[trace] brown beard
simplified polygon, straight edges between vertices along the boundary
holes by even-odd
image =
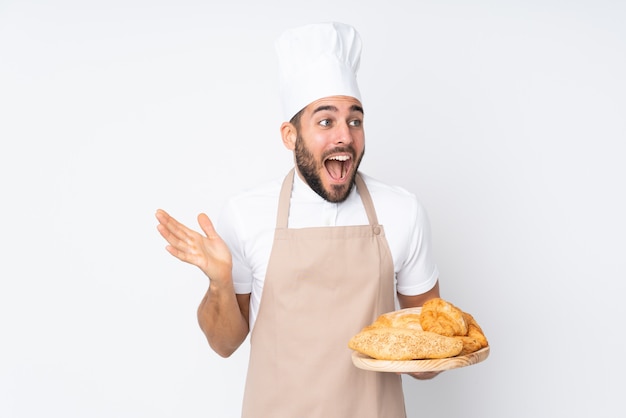
[[[352,156],[355,165],[349,182],[343,185],[332,185],[330,190],[325,189],[318,173],[320,169],[325,169],[322,162],[317,163],[312,154],[305,145],[302,137],[298,134],[295,145],[295,154],[296,164],[300,173],[309,187],[325,200],[334,203],[339,203],[345,201],[349,195],[354,185],[357,171],[364,153],[357,159],[356,152],[352,146],[342,147],[332,150],[332,152],[349,152]]]

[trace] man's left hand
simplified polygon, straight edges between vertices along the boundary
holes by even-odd
[[[436,371],[438,372],[424,372],[406,373],[402,373],[410,376],[418,380],[428,380],[432,379],[441,373],[441,371]]]

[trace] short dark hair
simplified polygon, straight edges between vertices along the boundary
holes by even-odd
[[[297,131],[301,130],[300,129],[300,123],[301,117],[304,111],[304,109],[302,109],[291,118],[290,123],[294,125]]]

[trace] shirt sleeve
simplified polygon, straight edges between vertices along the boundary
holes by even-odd
[[[218,233],[226,243],[232,255],[233,269],[232,274],[235,293],[240,294],[247,294],[252,292],[252,280],[253,276],[249,265],[246,261],[244,244],[244,232],[241,221],[235,206],[229,200],[221,212],[215,227]]]
[[[430,222],[426,211],[415,196],[413,201],[412,216],[408,219],[413,219],[409,224],[409,252],[403,264],[396,274],[397,282],[397,290],[401,295],[414,296],[427,292],[434,287],[439,277],[439,272],[433,256]]]

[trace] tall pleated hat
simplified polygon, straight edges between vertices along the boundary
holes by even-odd
[[[289,121],[292,117],[309,104],[321,98],[340,95],[353,97],[361,101],[361,96],[357,82],[357,73],[360,63],[362,43],[359,33],[350,25],[334,22],[311,24],[287,30],[275,41],[275,48],[278,55],[280,96],[282,104],[284,120]]]

